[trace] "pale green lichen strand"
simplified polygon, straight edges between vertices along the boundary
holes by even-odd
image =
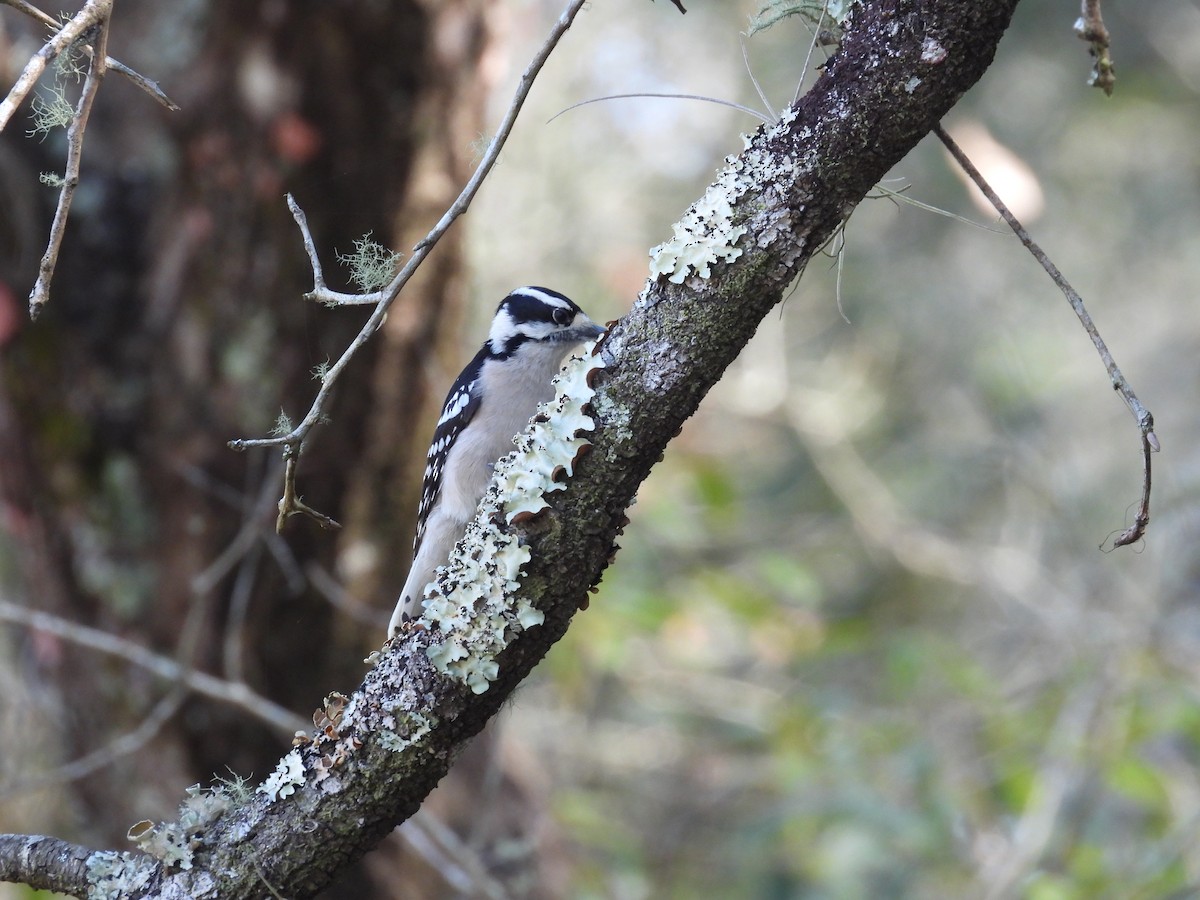
[[[497,522],[512,523],[516,517],[535,514],[548,506],[543,495],[567,487],[558,478],[571,475],[582,448],[590,442],[580,435],[596,426],[583,409],[594,393],[587,383],[589,371],[603,366],[601,359],[590,355],[590,343],[580,355],[572,356],[554,380],[555,397],[541,405],[528,430],[516,440],[517,449],[498,463],[479,510],[425,600],[422,621],[443,638],[429,647],[426,654],[437,670],[468,685],[476,693],[483,693],[500,673],[496,657],[518,633],[542,623],[545,616],[526,599],[516,595],[523,565],[530,560],[530,551]]]

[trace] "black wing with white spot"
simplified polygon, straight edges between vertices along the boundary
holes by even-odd
[[[447,457],[462,431],[471,420],[481,405],[477,382],[488,350],[485,346],[460,374],[448,393],[427,454],[414,543],[414,556],[419,548],[425,532],[427,519],[441,492],[444,469]]]

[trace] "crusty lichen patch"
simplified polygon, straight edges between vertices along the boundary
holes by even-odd
[[[540,407],[526,432],[517,438],[515,450],[498,463],[478,512],[455,549],[448,566],[439,568],[437,582],[427,593],[420,622],[442,636],[426,650],[436,670],[466,684],[476,693],[484,693],[500,672],[496,658],[518,633],[542,623],[545,616],[526,598],[518,594],[522,566],[530,560],[530,552],[506,526],[532,516],[547,507],[544,494],[565,489],[564,479],[572,475],[582,449],[590,443],[583,435],[596,427],[585,409],[594,392],[588,385],[588,373],[604,364],[590,353],[591,343],[583,348],[582,355],[573,355],[554,380],[555,397]]]
[[[682,283],[689,272],[707,279],[711,273],[711,265],[719,261],[731,262],[741,256],[743,251],[735,245],[747,230],[746,226],[732,224],[733,201],[741,192],[737,190],[736,173],[728,168],[722,174],[706,191],[703,197],[689,208],[681,220],[673,226],[673,239],[652,249],[650,269],[652,279],[665,274],[673,283]]]
[[[789,181],[796,168],[808,161],[778,150],[775,135],[789,136],[789,143],[803,145],[804,134],[794,135],[792,125],[798,113],[794,107],[783,112],[778,121],[756,136],[744,136],[746,151],[739,155],[727,155],[724,167],[699,201],[673,227],[673,238],[651,250],[650,274],[653,279],[666,275],[671,282],[682,284],[689,276],[704,279],[710,278],[713,264],[737,260],[748,248],[743,236],[752,235],[756,246],[764,247],[791,232],[791,212],[785,203],[771,202],[770,194],[773,184]],[[739,210],[739,201],[749,192],[764,195],[765,202],[756,209]]]
[[[86,867],[89,888],[87,896],[88,900],[122,900],[148,887],[156,872],[156,867],[148,857],[111,851],[98,851],[87,858]]]
[[[262,784],[258,786],[257,791],[267,796],[271,801],[290,796],[299,785],[303,785],[305,778],[304,764],[298,749],[293,749],[280,760],[274,771]]]
[[[186,789],[187,798],[180,807],[178,821],[155,823],[149,820],[140,821],[129,829],[127,837],[138,845],[142,851],[159,860],[170,869],[188,870],[192,868],[194,852],[209,824],[231,804],[231,793],[223,788],[207,790],[196,784]]]
[[[431,732],[436,722],[436,718],[421,712],[400,711],[393,714],[386,714],[379,736],[382,746],[393,752],[400,752],[417,743]]]

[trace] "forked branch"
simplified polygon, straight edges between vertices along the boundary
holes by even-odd
[[[21,103],[26,99],[48,66],[64,54],[71,54],[76,45],[89,56],[86,78],[78,101],[71,115],[67,132],[68,150],[64,173],[59,183],[59,196],[45,251],[39,263],[37,279],[29,295],[30,318],[35,318],[47,302],[75,190],[79,182],[84,137],[91,110],[102,79],[110,66],[132,80],[169,108],[177,108],[153,82],[107,56],[106,51],[113,0],[89,0],[76,15],[64,23],[57,21],[24,0],[0,0],[53,29],[53,35],[29,60],[18,78],[0,104],[0,132],[4,129]]]
[[[36,53],[32,56],[6,97],[0,103],[0,132],[4,129],[11,117],[33,88],[49,64],[81,38],[91,29],[109,19],[112,9],[112,0],[89,0],[76,15],[60,27],[49,41]],[[102,51],[98,54],[101,70],[105,66],[106,58]]]
[[[179,111],[178,107],[156,82],[112,57],[105,57],[104,62],[105,66],[123,76],[139,88],[147,93],[163,106],[172,111]],[[48,28],[58,30],[63,24],[25,0],[0,0],[0,4],[6,5],[26,14]],[[93,45],[85,43],[83,48],[88,54],[94,53]]]

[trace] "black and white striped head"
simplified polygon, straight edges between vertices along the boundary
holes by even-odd
[[[561,294],[543,287],[527,286],[512,291],[499,305],[489,332],[488,345],[491,355],[500,358],[507,357],[528,341],[545,344],[578,343],[598,337],[603,332],[573,301]]]

